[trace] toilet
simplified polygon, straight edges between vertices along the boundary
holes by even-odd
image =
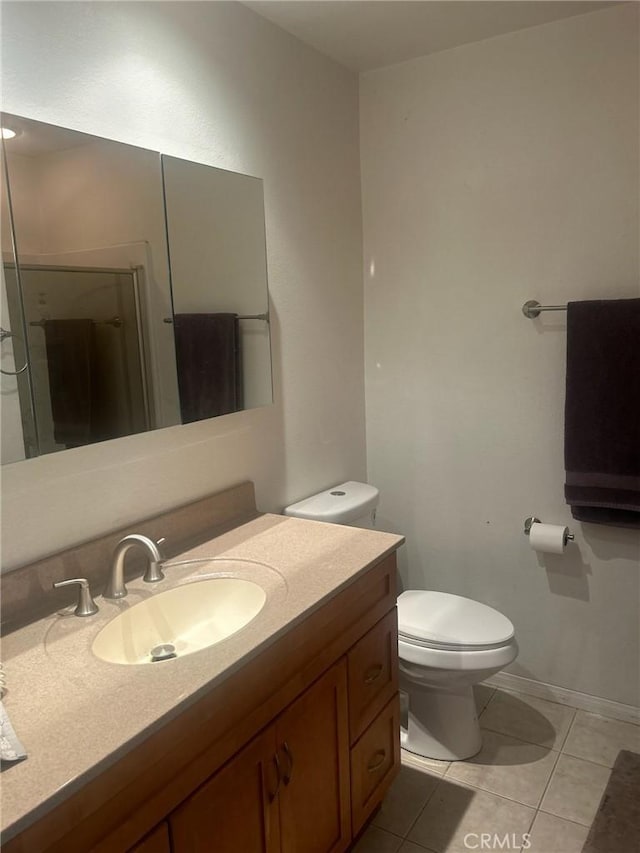
[[[498,672],[517,658],[518,648],[513,625],[507,617],[489,606],[468,598],[443,592],[423,590],[405,590],[397,599],[400,688],[408,700],[407,719],[401,730],[401,744],[404,749],[423,757],[448,761],[469,758],[480,750],[482,742],[472,687]],[[288,516],[373,529],[380,491],[371,485],[349,481],[333,487],[287,507],[283,513]]]

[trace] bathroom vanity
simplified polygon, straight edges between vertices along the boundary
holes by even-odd
[[[4,640],[3,653],[9,688],[4,704],[30,757],[3,773],[3,849],[8,853],[47,851],[131,851],[153,853],[317,851],[346,851],[383,798],[400,765],[395,551],[403,540],[400,536],[259,513],[244,508],[244,518],[168,561],[165,581],[145,585],[140,578],[128,582],[129,597],[111,603],[99,597],[100,613],[84,619],[55,612],[12,632]],[[246,627],[217,644],[177,659],[137,665],[115,664],[98,659],[90,650],[97,634],[124,609],[165,589],[219,575],[250,578],[254,567],[267,598],[263,609]],[[135,531],[156,535],[164,519],[136,523]],[[58,565],[78,564],[77,556]],[[238,493],[230,496],[238,510]]]

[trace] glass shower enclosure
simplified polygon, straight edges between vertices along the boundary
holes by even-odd
[[[17,272],[14,265],[4,264],[4,272],[9,315],[13,332],[13,344],[16,367],[28,362],[30,369],[16,376],[26,458],[69,448],[137,433],[152,428],[152,405],[145,352],[141,278],[144,269],[87,268],[20,264]]]

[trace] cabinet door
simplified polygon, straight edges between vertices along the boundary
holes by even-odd
[[[277,799],[276,794],[278,778],[274,763],[275,747],[275,730],[273,725],[252,741],[170,816],[173,853],[272,853],[278,853],[280,848]]]
[[[276,735],[279,759],[282,772],[282,782],[279,793],[281,842],[282,853],[336,853],[347,849],[351,839],[350,816],[349,744],[346,664],[344,659],[333,667],[289,707],[276,721]]]

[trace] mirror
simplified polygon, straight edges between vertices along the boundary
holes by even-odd
[[[3,302],[2,326],[6,333],[2,342],[3,463],[272,403],[263,191],[260,180],[46,124],[5,114],[1,124],[16,134],[3,142],[8,180],[2,203]],[[18,262],[12,252],[12,225]]]
[[[34,447],[35,438],[30,431],[33,420],[31,388],[26,363],[26,351],[22,337],[13,333],[9,319],[8,293],[17,294],[14,238],[9,210],[9,202],[3,146],[0,151],[0,235],[2,239],[3,262],[1,269],[0,342],[0,413],[1,463],[17,461],[25,457],[25,446]]]
[[[263,190],[262,180],[163,155],[162,160],[173,292],[174,326],[182,421],[186,422],[242,409],[266,405],[272,402],[271,370]],[[228,369],[221,371],[213,369],[212,359],[226,363]],[[207,341],[210,329],[215,329],[215,350]],[[210,313],[215,305],[216,315]]]

